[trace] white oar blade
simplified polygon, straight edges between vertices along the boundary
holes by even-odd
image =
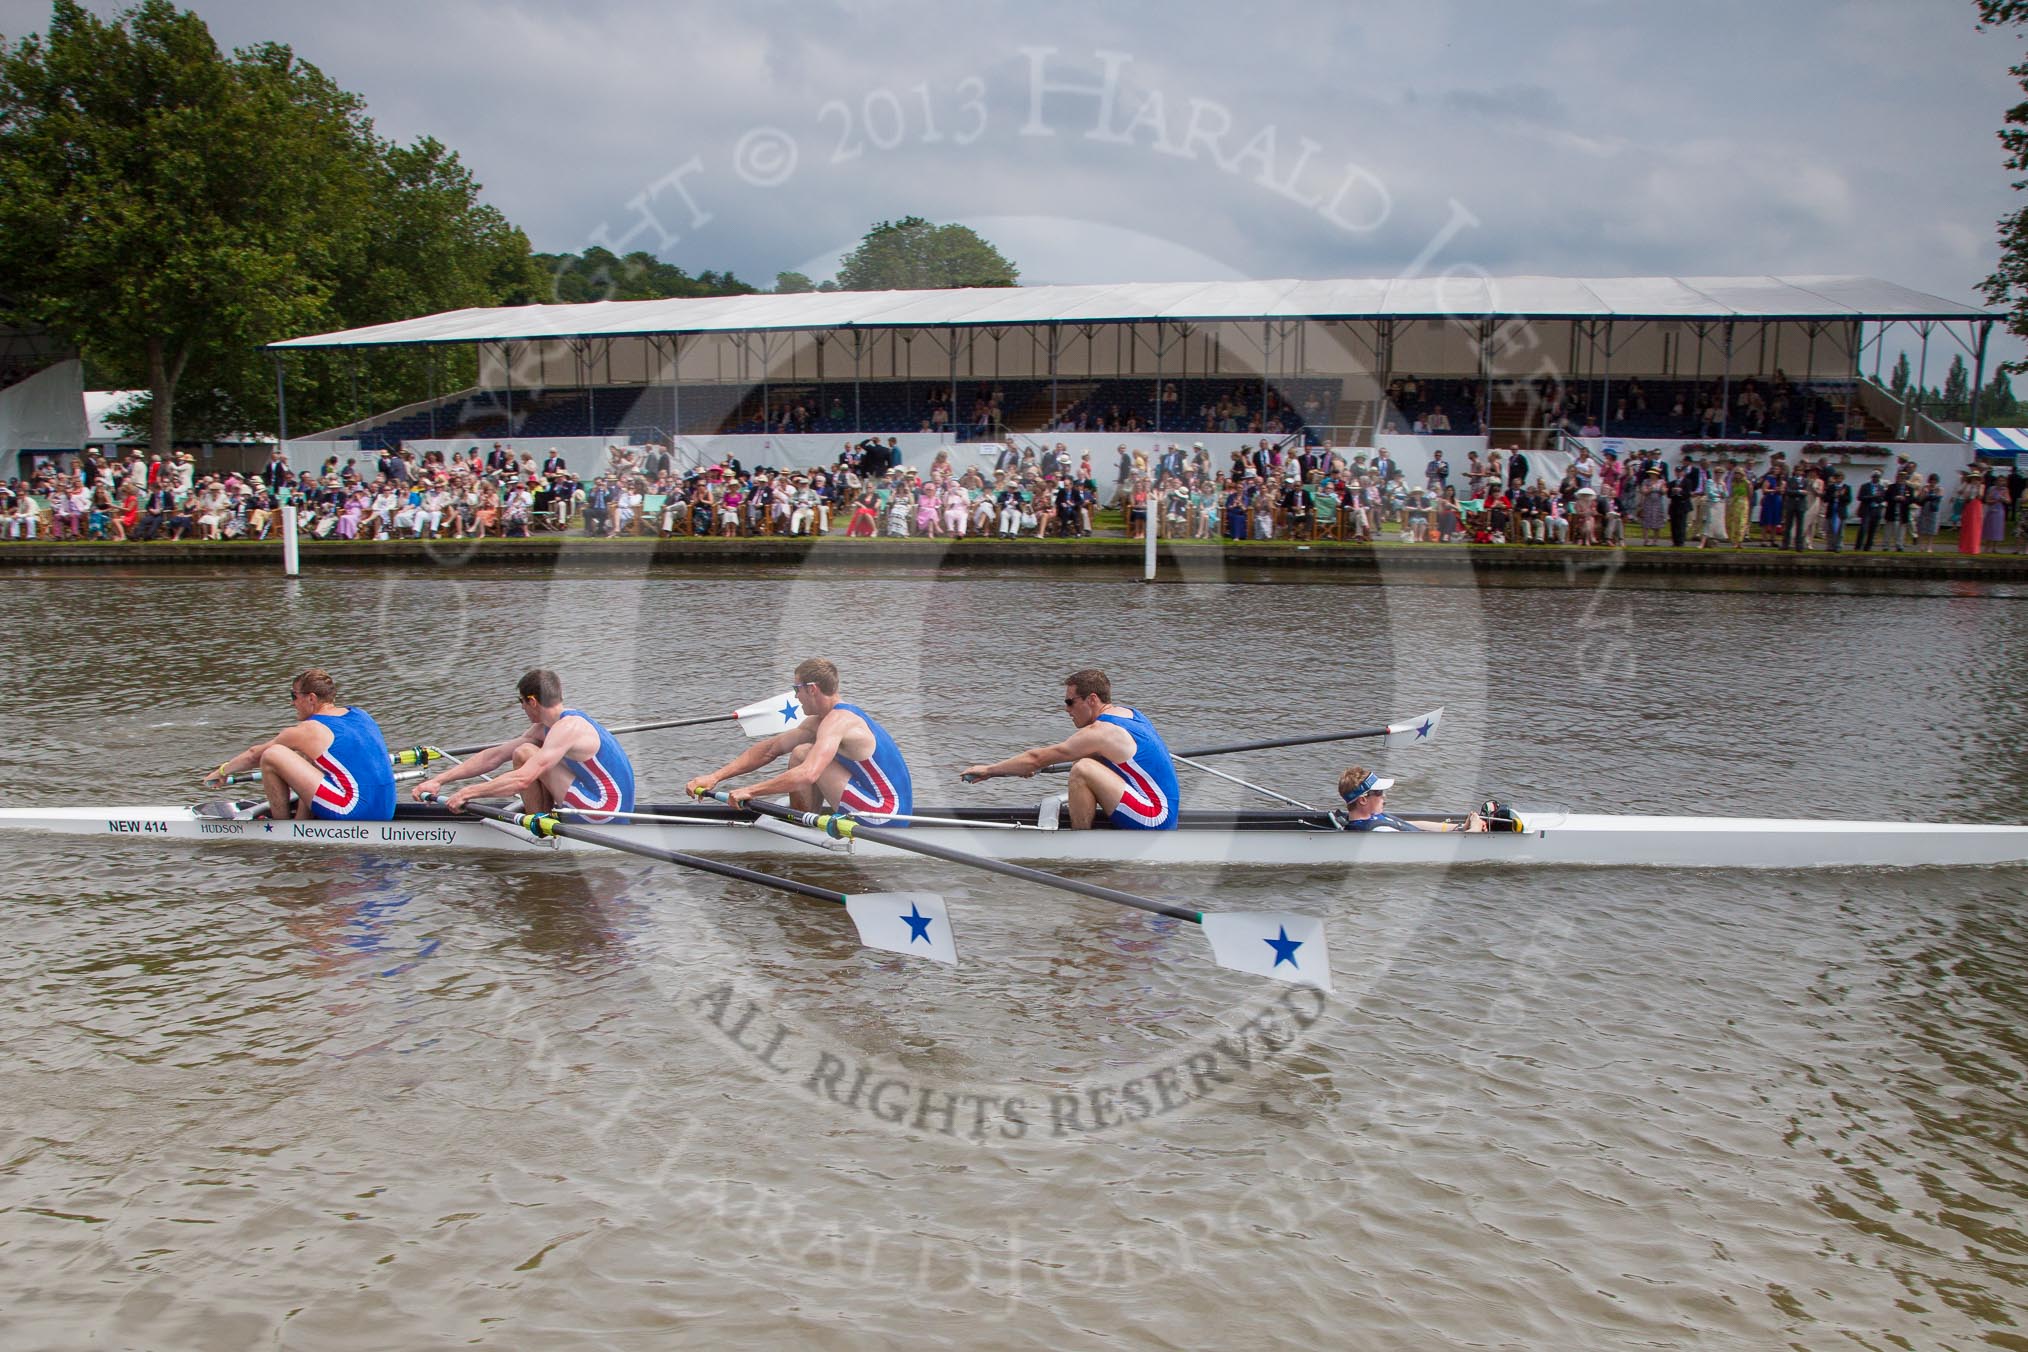
[[[1442,720],[1444,709],[1440,707],[1420,717],[1389,725],[1383,742],[1384,748],[1392,750],[1424,744],[1432,740]]]
[[[773,736],[799,724],[805,717],[800,700],[791,692],[785,692],[769,699],[762,700],[738,710],[735,715],[743,732],[752,739]]]
[[[1207,912],[1201,917],[1201,926],[1211,944],[1215,962],[1226,968],[1330,991],[1332,987],[1323,921],[1313,917],[1279,913]]]
[[[848,896],[846,904],[863,946],[954,965],[958,962],[951,926],[943,899],[936,894],[921,892],[899,892]]]

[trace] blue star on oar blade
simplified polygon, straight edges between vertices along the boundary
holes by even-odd
[[[1416,735],[1419,740],[1427,738],[1434,726],[1433,721],[1426,718],[1416,727]]]
[[[918,906],[912,902],[910,914],[897,917],[910,927],[910,944],[919,938],[926,944],[930,943],[927,931],[934,918],[921,915]]]
[[[800,710],[794,699],[786,700],[781,712],[784,721],[792,723],[800,716]]]
[[[1288,937],[1285,926],[1278,926],[1278,938],[1262,940],[1275,950],[1276,957],[1272,966],[1278,966],[1285,962],[1294,967],[1301,968],[1295,957],[1296,950],[1302,946],[1304,941],[1293,940]]]

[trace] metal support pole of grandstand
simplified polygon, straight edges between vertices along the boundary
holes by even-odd
[[[1265,430],[1269,384],[1270,350],[1273,321],[1264,321],[1262,331],[1261,390],[1260,420],[1262,429]]]
[[[1730,396],[1730,365],[1733,351],[1734,321],[1729,319],[1724,322],[1723,330],[1724,336],[1723,353],[1724,365],[1721,382],[1720,419],[1719,438],[1723,439],[1729,434]]]
[[[947,330],[948,341],[947,346],[949,361],[949,382],[950,396],[946,422],[947,427],[955,426],[958,414],[957,377],[957,364],[956,351],[961,331],[955,328]],[[969,342],[971,330],[963,331]]]
[[[511,342],[503,341],[501,345],[502,349],[502,367],[504,375],[506,434],[511,438],[514,433],[513,410],[513,382]]]
[[[1162,369],[1162,321],[1158,318],[1155,323],[1156,334],[1154,343],[1155,357],[1153,430],[1159,433],[1162,429],[1161,415],[1162,411],[1161,387]]]
[[[282,353],[276,352],[275,358],[278,416],[278,443],[285,451],[288,438],[284,363]]]
[[[863,434],[865,430],[862,410],[861,389],[861,372],[865,334],[863,330],[854,330],[854,368],[853,389],[854,393],[853,416],[855,432]]]
[[[1980,396],[1982,392],[1984,368],[1992,321],[1988,320],[1980,323],[1974,371],[1967,411],[1965,436],[1967,443],[1975,446]]]
[[[1920,327],[1921,339],[1919,361],[1916,375],[1914,400],[1916,411],[1921,413],[1926,385],[1927,348],[1933,324],[1925,320]],[[1908,424],[1911,428],[1914,420],[1908,419]]]
[[[1049,337],[1048,352],[1051,389],[1051,411],[1050,426],[1054,429],[1060,418],[1058,398],[1058,348],[1060,332],[1060,324],[1052,322],[1047,325]]]
[[[669,335],[669,437],[683,436],[683,335],[672,331]],[[668,450],[676,450],[672,443]]]
[[[1613,319],[1607,318],[1605,322],[1602,376],[1601,407],[1599,413],[1601,430],[1610,435],[1611,401],[1610,389],[1611,381],[1611,365],[1613,346]]]
[[[427,368],[426,372],[431,436],[435,440],[437,433],[436,415],[437,411],[437,364],[438,351],[433,347],[426,350]]]

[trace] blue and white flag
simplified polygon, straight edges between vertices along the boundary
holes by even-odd
[[[1383,743],[1385,748],[1391,750],[1424,744],[1432,740],[1442,720],[1444,709],[1440,707],[1417,718],[1389,725]]]
[[[896,892],[847,896],[846,905],[863,946],[955,965],[958,961],[951,926],[942,897],[927,892]]]
[[[1201,916],[1201,926],[1211,944],[1215,961],[1222,967],[1300,984],[1308,984],[1330,992],[1332,988],[1323,922],[1315,917],[1277,913],[1207,912]]]
[[[792,692],[785,692],[770,699],[762,700],[736,711],[735,716],[739,721],[742,731],[751,738],[769,737],[790,729],[804,720],[805,716],[800,699]]]

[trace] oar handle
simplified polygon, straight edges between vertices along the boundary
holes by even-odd
[[[801,812],[750,797],[741,806],[751,811],[844,839],[864,839],[922,855],[1127,906],[1193,923],[1201,923],[1201,912],[1091,883],[1087,883],[989,857],[974,855],[913,837],[911,831],[873,827],[839,815]],[[728,805],[732,801],[727,791],[714,789],[704,794]]]
[[[704,857],[654,847],[561,820],[553,814],[517,813],[483,804],[467,802],[461,810],[465,813],[521,828],[540,838],[557,837],[571,839],[662,862],[689,868],[733,880],[752,883],[839,905],[847,904],[846,894]],[[419,801],[442,803],[442,798],[435,794],[419,795]]]

